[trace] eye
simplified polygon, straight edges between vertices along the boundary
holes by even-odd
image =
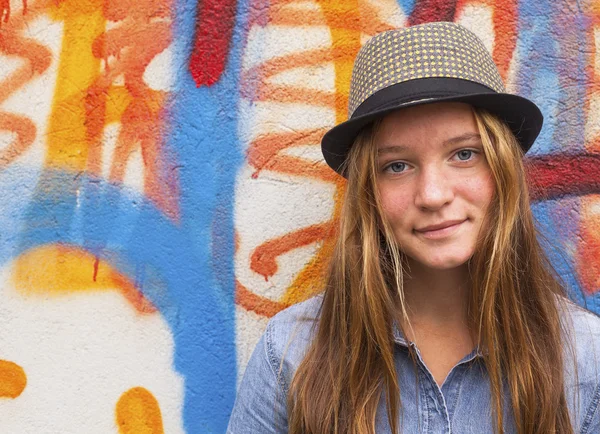
[[[459,151],[455,154],[458,159],[462,161],[466,161],[470,160],[473,157],[474,151],[468,149],[464,149]]]
[[[396,173],[400,173],[406,170],[407,164],[402,162],[393,162],[384,168],[384,171]]]

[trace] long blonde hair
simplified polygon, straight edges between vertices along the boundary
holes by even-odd
[[[402,253],[398,248],[391,230],[382,215],[377,186],[376,153],[373,138],[378,122],[360,133],[349,153],[346,168],[348,179],[337,241],[328,272],[317,331],[304,359],[295,373],[288,395],[288,421],[290,434],[375,434],[375,414],[384,393],[388,420],[393,433],[398,433],[401,408],[399,385],[395,367],[392,328],[400,307],[402,319],[407,320],[403,291]],[[508,126],[494,116],[480,109],[473,109],[485,155],[495,182],[496,194],[489,209],[476,252],[469,262],[472,284],[469,306],[471,330],[475,332],[490,379],[496,431],[504,432],[503,393],[509,391],[518,434],[573,433],[564,392],[561,324],[556,300],[564,294],[537,240],[529,199],[521,148]]]

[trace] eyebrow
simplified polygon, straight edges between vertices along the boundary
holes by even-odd
[[[481,138],[480,133],[470,132],[445,140],[442,144],[443,147],[446,147],[458,144],[462,142],[471,141],[475,139],[480,140]],[[395,153],[405,151],[409,148],[406,146],[398,145],[381,148],[377,151],[378,155],[390,153]]]

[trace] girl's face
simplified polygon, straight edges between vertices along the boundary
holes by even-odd
[[[428,268],[441,270],[458,267],[466,263],[474,253],[479,233],[495,190],[493,178],[485,157],[477,126],[470,106],[462,103],[436,103],[407,108],[391,113],[383,119],[374,139],[377,150],[376,167],[378,174],[378,185],[384,216],[388,220],[400,249],[412,260]]]

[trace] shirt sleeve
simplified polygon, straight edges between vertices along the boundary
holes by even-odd
[[[278,368],[280,363],[269,340],[271,323],[270,322],[265,332],[259,341],[249,361],[237,393],[236,399],[229,422],[227,434],[283,434],[287,433],[287,390],[281,382]]]

